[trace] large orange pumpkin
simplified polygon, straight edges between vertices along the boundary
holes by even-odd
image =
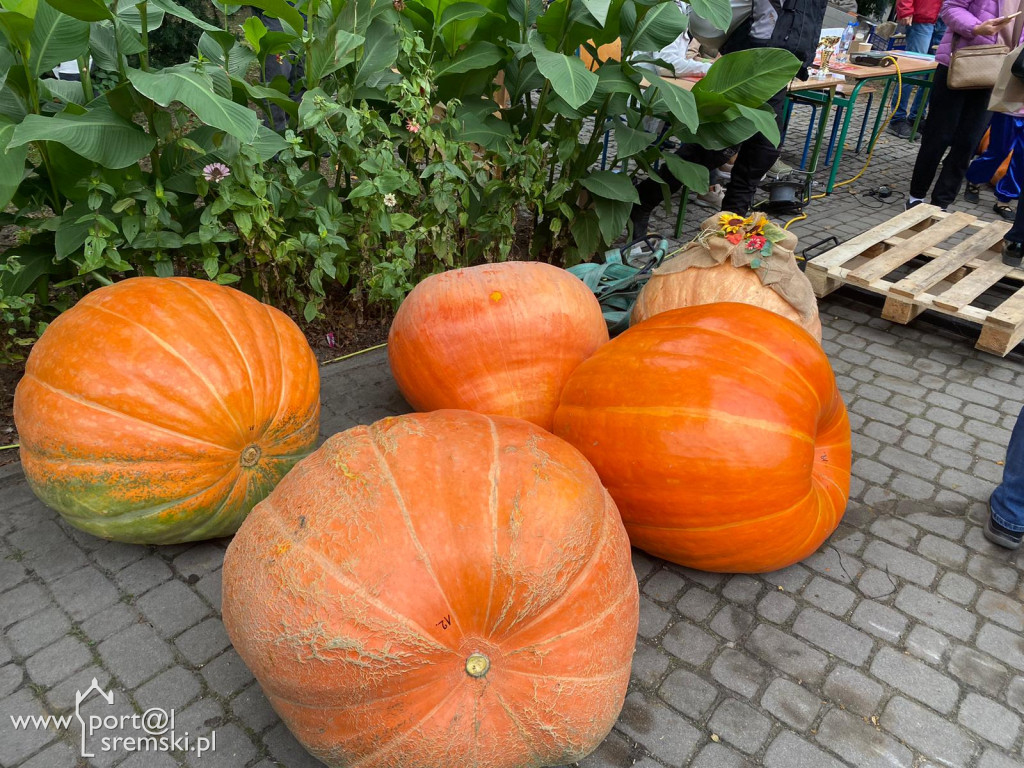
[[[573,763],[596,747],[615,723],[627,688],[638,620],[638,595],[627,538],[614,505],[589,463],[571,446],[525,421],[444,410],[390,418],[336,435],[294,469],[246,521],[228,548],[223,574],[223,619],[234,646],[258,679],[274,708],[306,749],[331,766],[370,768],[527,768]]]
[[[505,262],[449,271],[427,278],[410,293],[397,312],[389,335],[388,352],[393,375],[405,399],[418,411],[457,408],[525,419],[549,430],[562,387],[573,369],[609,338],[598,300],[577,277],[550,265],[536,262]]]
[[[825,353],[804,330],[777,314],[744,304],[720,303],[667,311],[631,328],[577,368],[565,387],[555,419],[555,433],[577,446],[593,463],[620,510],[632,544],[662,558],[699,569],[724,572],[763,572],[783,568],[811,554],[838,525],[848,498],[851,454],[848,416]]]
[[[24,473],[36,495],[73,525],[98,536],[125,542],[161,544],[203,539],[232,534],[255,503],[264,498],[295,462],[315,447],[319,423],[319,377],[316,359],[299,329],[287,316],[236,290],[196,279],[139,277],[96,290],[56,319],[34,346],[15,396],[14,414],[21,441]]]
[[[661,312],[684,307],[721,302],[737,302],[758,306],[778,314],[802,326],[820,343],[821,337],[821,323],[816,309],[806,318],[772,288],[763,285],[758,274],[747,266],[734,266],[729,260],[712,267],[692,267],[683,271],[652,275],[639,294],[631,314],[631,324],[637,324]],[[794,271],[801,276],[794,262]]]

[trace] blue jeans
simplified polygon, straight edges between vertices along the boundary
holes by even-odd
[[[1012,532],[1024,532],[1024,410],[1022,410],[1011,434],[1004,466],[1002,482],[991,495],[989,502],[995,522]]]
[[[891,118],[891,125],[906,121],[913,123],[916,119],[921,105],[924,89],[920,88],[904,88],[900,105]],[[931,45],[934,24],[926,24],[914,23],[908,28],[906,34],[906,50],[912,52],[927,53]],[[915,92],[913,103],[910,110],[909,119],[906,106],[910,101],[911,90]],[[898,93],[894,93],[891,105],[895,105]]]
[[[993,113],[990,124],[990,134],[988,146],[984,153],[974,159],[967,171],[966,180],[972,184],[981,185],[989,181],[1009,154],[1013,152],[1007,172],[996,185],[995,192],[997,199],[1003,204],[1021,196],[1021,181],[1024,177],[1024,119],[1000,113]]]

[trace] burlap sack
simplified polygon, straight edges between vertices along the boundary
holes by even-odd
[[[702,222],[700,235],[657,268],[637,299],[632,316],[632,323],[640,322],[653,314],[677,307],[665,305],[680,294],[677,276],[691,269],[710,269],[728,264],[735,269],[745,270],[754,275],[761,285],[775,294],[781,302],[766,291],[753,290],[744,276],[721,272],[720,290],[709,290],[706,285],[697,291],[704,299],[677,304],[682,306],[720,301],[735,301],[754,304],[787,316],[802,326],[820,342],[821,330],[816,298],[808,280],[798,267],[794,252],[797,245],[797,236],[783,229],[780,241],[773,243],[770,254],[759,251],[748,251],[744,239],[735,245],[720,234],[720,215],[716,214]]]

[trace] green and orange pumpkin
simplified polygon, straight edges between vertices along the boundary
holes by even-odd
[[[627,688],[638,622],[638,591],[627,538],[615,506],[592,467],[574,447],[525,421],[450,410],[390,418],[335,435],[294,469],[250,515],[228,547],[223,573],[223,620],[232,642],[291,731],[310,752],[330,766],[370,768],[536,768],[575,762],[598,746],[616,721]]]
[[[810,555],[837,526],[848,503],[851,455],[848,417],[827,357],[812,337],[795,323],[765,309],[739,303],[717,303],[667,311],[634,326],[602,348],[574,372],[564,388],[553,431],[576,446],[592,462],[618,506],[633,545],[665,559],[701,570],[728,572],[764,572],[783,568]]]
[[[398,310],[389,334],[388,351],[392,373],[405,399],[418,411],[454,408],[525,419],[549,430],[562,387],[572,370],[609,338],[598,300],[577,277],[550,265],[536,262],[504,262],[448,271],[429,277],[414,288]]]
[[[316,446],[319,422],[319,377],[316,359],[298,327],[285,315],[236,290],[198,279],[139,277],[95,290],[56,319],[34,346],[15,394],[14,414],[20,437],[24,472],[35,494],[74,526],[100,537],[130,543],[168,544],[233,534],[254,504],[264,498],[293,464]]]

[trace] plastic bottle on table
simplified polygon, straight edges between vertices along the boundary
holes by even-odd
[[[836,49],[836,59],[838,63],[847,63],[850,46],[856,35],[859,22],[855,20],[851,20],[844,31]]]

